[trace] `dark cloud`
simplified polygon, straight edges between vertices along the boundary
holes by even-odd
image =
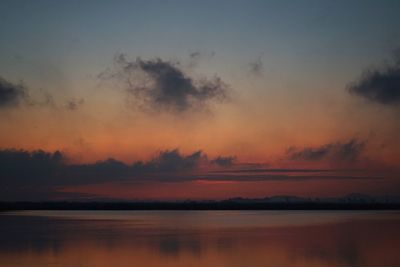
[[[8,149],[0,151],[0,185],[8,186],[13,185],[50,185],[55,186],[64,185],[85,184],[114,181],[123,181],[127,180],[134,181],[140,179],[158,180],[173,179],[168,175],[180,172],[184,173],[198,168],[203,164],[210,164],[205,154],[200,151],[187,155],[181,154],[177,149],[173,150],[162,151],[153,158],[145,162],[137,161],[131,164],[127,164],[112,158],[106,160],[88,164],[68,164],[65,155],[58,151],[54,152],[47,152],[40,150],[31,152],[22,150]]]
[[[187,156],[181,155],[177,149],[173,150],[160,152],[158,156],[146,164],[146,166],[159,171],[172,171],[189,170],[198,167],[202,161],[207,162],[207,156],[201,151],[197,151]]]
[[[63,156],[61,152],[57,151],[53,153],[47,152],[40,150],[30,152],[22,150],[7,149],[9,150],[0,150],[0,178],[1,176],[0,184],[6,185],[16,185],[39,184],[43,182],[46,184],[49,182],[48,179],[56,179],[63,164]]]
[[[282,169],[258,168],[233,169],[229,168],[224,170],[206,171],[207,175],[202,172],[205,166],[211,167],[215,164],[223,167],[240,166],[235,164],[236,156],[219,156],[211,160],[200,150],[187,155],[181,154],[178,149],[162,151],[148,161],[136,161],[131,164],[127,164],[118,160],[111,158],[93,163],[83,164],[69,164],[65,155],[61,151],[47,152],[40,150],[30,152],[23,150],[7,149],[0,151],[0,184],[7,185],[15,184],[24,185],[64,185],[85,184],[115,181],[180,181],[197,179],[199,175],[204,178],[221,179],[257,180],[286,177],[286,173],[314,173],[318,174],[332,172],[332,170],[320,169]],[[302,150],[290,150],[290,159],[319,160],[326,158],[330,155],[343,160],[348,160],[356,158],[362,149],[363,143],[352,140],[343,144],[338,143],[325,145],[320,148],[306,148]],[[234,177],[225,174],[234,173]],[[325,149],[325,154],[320,151]]]
[[[108,77],[116,78],[124,83],[128,92],[131,94],[140,105],[154,109],[175,112],[182,112],[194,109],[204,108],[213,101],[221,102],[227,99],[227,86],[220,78],[216,76],[211,79],[204,78],[196,80],[189,76],[182,68],[180,62],[165,61],[159,58],[152,60],[142,60],[140,57],[133,61],[128,61],[124,55],[120,54],[115,60],[118,70]]]
[[[72,111],[76,110],[81,106],[84,104],[84,99],[71,99],[67,101],[65,106],[66,106],[67,109]]]
[[[212,160],[211,163],[216,165],[225,167],[232,166],[234,163],[236,159],[236,157],[232,156],[222,157],[224,156],[218,156],[218,157]]]
[[[400,55],[398,52],[395,57],[395,61],[393,64],[386,66],[381,69],[373,69],[365,71],[364,72],[359,80],[352,83],[348,85],[348,91],[352,94],[360,96],[365,98],[370,101],[378,103],[384,105],[392,106],[396,106],[400,105]]]
[[[307,147],[300,149],[294,147],[288,148],[287,155],[290,160],[320,161],[327,160],[331,161],[346,162],[351,162],[357,160],[364,149],[366,144],[365,142],[356,139],[352,139],[348,141],[343,143],[342,142],[332,143],[327,144],[317,147]]]
[[[52,95],[44,90],[39,90],[40,93],[38,97],[34,98],[30,96],[30,89],[21,83],[17,84],[10,82],[0,76],[0,108],[13,107],[17,107],[23,105],[33,107],[48,107],[57,108],[57,105]],[[84,103],[84,99],[70,99],[65,105],[67,109],[71,110],[75,110]]]
[[[27,96],[27,91],[25,87],[21,84],[15,84],[8,81],[1,77],[0,78],[0,108],[7,107],[17,106],[19,105],[21,101],[25,100]]]
[[[115,183],[128,182],[133,184],[138,183],[163,183],[167,182],[210,181],[297,181],[319,179],[376,179],[380,177],[371,176],[370,172],[364,173],[348,170],[328,170],[276,169],[262,168],[252,169],[247,167],[243,170],[235,161],[235,157],[218,156],[210,161],[206,154],[200,151],[185,155],[176,150],[162,151],[148,161],[136,161],[130,164],[111,158],[93,163],[83,164],[71,164],[62,152],[47,152],[40,150],[30,152],[22,150],[9,149],[0,151],[0,200],[7,198],[17,199],[26,197],[39,199],[45,197],[52,198],[63,195],[57,193],[59,187],[86,185],[105,183]],[[331,150],[326,155],[331,154],[335,156],[350,159],[355,158],[363,145],[357,142],[350,142],[340,145],[336,144],[324,146],[325,150]],[[292,152],[291,157],[297,159],[310,159],[310,152]],[[322,156],[311,155],[312,160]],[[220,168],[215,168],[216,164]]]

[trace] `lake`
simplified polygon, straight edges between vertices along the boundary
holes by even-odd
[[[206,211],[21,211],[0,213],[0,267],[43,266],[87,267],[110,266],[149,266],[210,266],[256,267],[261,266],[286,267],[311,267],[356,266],[396,267],[400,266],[400,212],[378,211]]]

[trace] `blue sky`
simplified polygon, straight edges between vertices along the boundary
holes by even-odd
[[[400,5],[399,1],[58,1],[2,1],[0,10],[1,20],[0,31],[3,37],[0,46],[1,70],[16,78],[23,79],[17,75],[18,69],[12,58],[21,58],[39,65],[56,65],[74,79],[85,73],[90,74],[95,73],[108,65],[115,53],[121,52],[132,56],[174,58],[185,58],[190,52],[199,51],[216,55],[215,59],[204,67],[205,71],[213,72],[218,71],[226,76],[248,62],[263,56],[265,68],[283,71],[292,76],[307,75],[323,70],[322,75],[332,75],[334,69],[340,76],[343,71],[357,73],[361,67],[381,60],[398,45],[400,19],[398,15]]]

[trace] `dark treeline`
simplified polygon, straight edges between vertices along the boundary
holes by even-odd
[[[0,202],[0,211],[23,210],[400,210],[400,203],[340,203],[318,202],[284,203],[241,202],[231,201],[195,201],[173,202]]]

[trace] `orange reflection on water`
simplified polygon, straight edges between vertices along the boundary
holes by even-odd
[[[400,213],[293,212],[156,212],[30,212],[1,215],[0,223],[2,231],[0,247],[0,266],[87,266],[91,267],[110,266],[241,266],[311,267],[356,266],[370,267],[387,266],[400,266],[400,256],[398,252],[400,245]]]

